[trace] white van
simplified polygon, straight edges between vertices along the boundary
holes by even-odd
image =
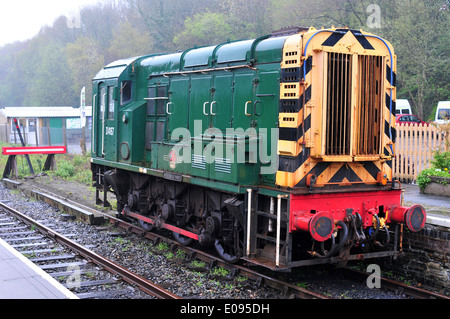
[[[450,121],[450,101],[440,101],[438,104],[436,112],[435,121],[436,123],[440,124],[449,123]]]
[[[409,101],[406,99],[397,99],[396,102],[396,114],[412,114],[411,107]]]

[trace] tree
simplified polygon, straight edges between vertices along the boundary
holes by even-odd
[[[147,29],[154,40],[154,48],[155,52],[170,52],[178,49],[172,40],[183,30],[186,19],[206,10],[215,10],[218,6],[218,0],[185,0],[181,1],[177,0],[121,0],[129,5],[127,17],[130,21],[136,21],[134,24],[142,30]]]
[[[232,32],[232,26],[225,20],[227,20],[224,14],[219,13],[205,12],[206,13],[197,14],[192,18],[188,17],[185,22],[185,30],[175,37],[173,42],[181,48],[186,48],[194,46],[192,45],[203,46],[215,44],[227,41],[227,39],[234,40],[236,39]]]
[[[23,42],[15,42],[17,43],[9,44],[0,49],[0,106],[20,106],[23,102],[24,93],[23,86],[16,85],[20,78],[20,70],[17,69],[19,60],[16,58],[19,56],[28,48],[27,44]]]
[[[224,13],[228,22],[232,27],[232,33],[235,38],[240,39],[246,39],[253,38],[270,33],[273,29],[273,22],[270,16],[271,9],[270,6],[271,0],[249,0],[245,1],[237,0],[220,0],[220,12]]]
[[[83,86],[86,86],[86,103],[91,102],[92,90],[92,78],[102,69],[105,64],[104,57],[100,52],[98,43],[94,39],[86,37],[80,37],[73,43],[67,44],[65,51],[72,81],[71,87],[71,91],[74,96],[78,97]]]
[[[450,94],[448,83],[448,65],[449,61],[448,50],[450,46],[448,11],[442,9],[443,2],[438,0],[429,1],[413,0],[399,0],[392,3],[385,4],[389,10],[385,12],[387,16],[384,23],[383,32],[392,43],[398,56],[398,96],[408,98],[412,103],[413,109],[418,116],[422,117],[430,115],[434,101],[433,94],[440,92],[440,97],[448,99]]]
[[[114,57],[117,59],[143,55],[147,54],[152,51],[153,44],[153,40],[150,34],[147,30],[139,30],[132,25],[129,21],[124,21],[118,25],[116,29],[113,33],[113,37],[109,51],[112,57]]]
[[[64,47],[60,44],[53,42],[46,42],[44,38],[40,38],[39,52],[33,52],[36,58],[35,63],[31,64],[29,72],[30,76],[25,78],[28,90],[27,89],[24,103],[33,106],[53,106],[74,105],[76,102],[70,88],[71,86],[70,73],[64,51]]]

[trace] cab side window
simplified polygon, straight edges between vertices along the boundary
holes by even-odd
[[[114,93],[114,87],[110,86],[109,88],[108,86],[108,120],[110,120],[114,119],[115,112]]]
[[[123,81],[121,85],[120,94],[121,94],[120,97],[121,104],[122,106],[131,101],[132,99],[132,86],[133,82],[131,81]]]
[[[100,105],[99,118],[102,120],[104,120],[104,116],[106,107],[106,89],[105,87],[101,87],[100,92]]]

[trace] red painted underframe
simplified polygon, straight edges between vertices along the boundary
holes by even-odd
[[[173,231],[182,235],[193,239],[198,241],[199,239],[197,234],[190,232],[175,226],[168,224],[167,224],[162,221],[161,222],[161,228],[167,229],[168,230]],[[121,213],[123,214],[130,217],[141,220],[149,224],[155,225],[155,220],[150,217],[143,216],[136,213],[130,212],[125,212],[125,211]]]
[[[388,191],[358,192],[346,193],[291,195],[290,202],[290,231],[296,230],[296,226],[292,223],[299,214],[309,214],[313,209],[317,212],[325,211],[330,213],[335,221],[344,219],[347,213],[347,209],[351,209],[361,215],[364,227],[368,227],[372,225],[373,221],[373,216],[369,211],[379,213],[379,206],[384,206],[384,212],[393,208],[401,204],[401,190],[392,190]]]

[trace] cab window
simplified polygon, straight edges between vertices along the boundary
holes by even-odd
[[[115,112],[114,101],[114,87],[110,86],[109,88],[108,86],[108,117],[106,117],[110,120],[114,119]]]
[[[120,99],[121,103],[121,105],[124,105],[132,100],[132,81],[123,81],[121,85],[120,93],[121,95]]]

